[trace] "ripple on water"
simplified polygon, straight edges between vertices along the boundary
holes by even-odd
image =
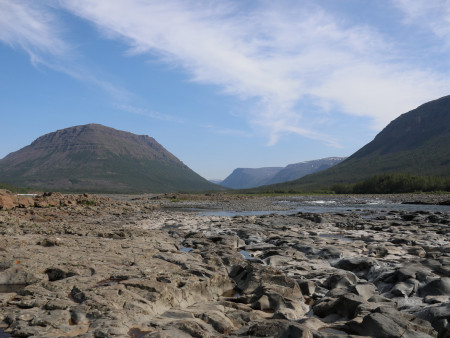
[[[244,258],[244,259],[248,260],[252,260],[254,259],[249,252],[242,250],[241,249],[240,253]]]
[[[190,247],[186,247],[182,245],[180,249],[181,252],[189,253],[189,252],[193,250],[194,249]]]

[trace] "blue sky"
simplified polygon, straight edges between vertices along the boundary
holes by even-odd
[[[367,143],[393,119],[425,102],[450,94],[450,0],[400,0],[247,1],[141,0],[43,0],[39,1],[0,0],[0,158],[27,145],[43,134],[75,125],[98,123],[118,129],[151,136],[203,177],[224,179],[236,167],[284,166],[288,164],[331,156],[348,156]]]

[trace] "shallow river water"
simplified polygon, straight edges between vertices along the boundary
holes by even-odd
[[[276,213],[274,214],[291,214],[300,212],[317,213],[346,213],[355,212],[361,214],[370,214],[374,213],[381,214],[391,211],[416,212],[427,212],[436,213],[434,212],[450,213],[450,206],[446,205],[412,204],[405,204],[384,200],[374,199],[360,200],[338,199],[334,200],[332,199],[302,200],[303,199],[296,200],[292,198],[288,200],[281,200],[274,202],[274,206],[282,206],[285,210],[280,210],[276,207],[272,210],[243,211],[233,210],[222,210],[218,209],[205,211],[201,211],[199,215],[212,216],[261,215]]]

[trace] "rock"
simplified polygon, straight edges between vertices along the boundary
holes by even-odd
[[[249,327],[245,334],[249,336],[256,337],[291,337],[308,338],[312,337],[315,332],[311,329],[306,326],[291,321],[283,320],[269,320],[271,321],[258,322]]]
[[[424,286],[420,288],[419,292],[422,297],[429,296],[431,296],[450,295],[450,278],[446,277],[441,277],[443,278],[436,279],[431,281]]]
[[[450,242],[447,212],[433,213],[435,222],[425,221],[430,214],[414,213],[414,221],[403,220],[399,211],[357,210],[350,212],[301,215],[225,216],[203,216],[184,208],[211,208],[229,210],[270,210],[272,206],[288,209],[292,203],[280,203],[278,198],[225,195],[194,195],[192,201],[182,195],[176,195],[180,202],[173,203],[161,194],[157,200],[147,196],[101,196],[65,195],[51,193],[35,199],[55,208],[14,208],[0,214],[0,277],[5,282],[26,282],[17,286],[0,285],[0,298],[2,327],[14,336],[92,337],[133,336],[162,337],[275,336],[334,337],[359,334],[404,337],[432,337],[449,335],[449,319],[447,278],[450,274],[450,246],[441,244]],[[326,237],[322,234],[336,234],[344,232],[346,238]],[[245,259],[239,250],[247,250],[254,260]],[[309,197],[294,197],[294,203]]]
[[[361,322],[352,321],[347,324],[351,332],[355,333],[359,335],[383,338],[402,337],[418,337],[429,337],[431,336],[423,332],[419,332],[409,329],[406,322],[405,325],[400,325],[390,316],[380,313],[372,313],[365,316]]]
[[[17,206],[20,208],[28,208],[34,206],[34,201],[32,197],[30,196],[17,196]]]
[[[16,205],[14,196],[10,194],[4,193],[0,193],[0,211],[1,209],[6,210],[13,209]]]
[[[302,280],[304,281],[298,281],[302,294],[308,296],[312,296],[314,293],[316,289],[316,284],[312,281],[306,280]]]
[[[66,272],[58,268],[49,268],[45,270],[45,274],[47,274],[49,281],[56,281],[60,280],[76,275],[75,273],[71,272]]]
[[[320,317],[324,317],[328,316],[332,314],[336,314],[342,317],[350,319],[354,318],[357,308],[366,302],[362,297],[352,294],[348,293],[343,295],[336,299],[325,299],[320,301],[313,305],[313,310],[316,315]]]
[[[348,286],[355,285],[358,281],[358,277],[354,274],[350,272],[345,271],[341,271],[343,272],[336,273],[328,277],[323,284],[324,287],[328,289],[341,288],[347,288]]]
[[[15,266],[0,272],[0,284],[32,284],[38,282],[39,279],[34,275],[23,268],[19,266]]]
[[[62,245],[62,241],[61,238],[53,237],[47,237],[42,240],[37,243],[45,247],[59,246]]]
[[[336,264],[337,268],[353,272],[356,276],[361,277],[365,277],[369,272],[371,268],[378,265],[375,259],[366,257],[351,257],[347,258],[340,259]]]
[[[450,334],[450,328],[448,324],[450,321],[450,303],[445,303],[447,304],[429,306],[419,311],[414,313],[416,317],[426,320],[428,322],[430,322],[434,329],[439,333],[439,337],[448,337]]]
[[[350,287],[350,292],[351,292],[361,297],[366,301],[373,297],[377,291],[376,287],[373,284],[369,283],[362,283],[360,284],[354,285],[351,289]]]
[[[394,296],[403,297],[409,297],[413,295],[417,289],[419,284],[417,280],[411,278],[407,280],[406,281],[397,283],[391,290],[391,292]]]

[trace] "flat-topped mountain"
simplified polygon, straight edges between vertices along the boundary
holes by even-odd
[[[226,187],[236,189],[244,189],[284,182],[297,179],[306,175],[324,170],[339,163],[345,159],[345,157],[331,157],[322,159],[300,162],[301,163],[290,164],[285,167],[274,167],[252,168],[237,168],[223,181],[219,184]]]
[[[322,171],[336,165],[346,159],[346,157],[330,157],[321,159],[302,162],[288,165],[274,175],[271,179],[263,184],[272,184],[294,180],[313,173]]]
[[[401,173],[428,176],[450,176],[450,96],[446,96],[424,104],[415,109],[400,116],[383,129],[374,139],[343,162],[322,172],[307,176],[298,180],[273,186],[274,189],[299,190],[307,190],[328,187],[333,184],[357,182],[372,176],[387,173]]]
[[[219,188],[194,172],[151,137],[144,135],[137,135],[96,124],[90,124],[63,129],[41,136],[29,145],[16,152],[11,153],[0,161],[0,181],[9,184],[44,190],[102,192],[120,193],[125,192],[165,192],[215,190]]]
[[[219,184],[225,187],[235,189],[243,189],[255,187],[262,185],[271,178],[278,172],[284,168],[280,167],[264,167],[262,168],[237,168],[224,180]]]

